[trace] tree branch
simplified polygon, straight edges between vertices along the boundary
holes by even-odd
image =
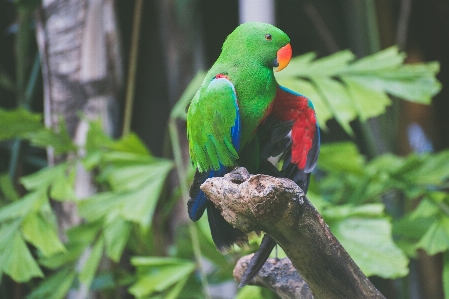
[[[208,179],[201,187],[210,200],[221,210],[225,219],[234,226],[245,232],[261,230],[269,234],[283,249],[295,267],[307,283],[315,298],[385,298],[372,284],[353,261],[339,242],[333,235],[320,215],[304,195],[303,191],[291,180],[261,175],[251,175],[243,168],[239,168],[225,177]]]
[[[308,285],[293,266],[289,258],[279,259],[270,258],[266,262],[257,275],[252,280],[249,284],[268,288],[278,295],[282,299],[313,299],[313,296]],[[245,272],[254,254],[250,254],[239,259],[233,271],[234,278],[239,281]]]

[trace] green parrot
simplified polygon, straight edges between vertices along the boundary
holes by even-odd
[[[279,71],[285,68],[291,59],[292,51],[289,38],[281,29],[269,24],[252,22],[240,25],[225,39],[220,56],[208,72],[201,86],[190,103],[187,114],[187,131],[189,142],[189,153],[196,172],[190,191],[190,199],[188,203],[188,215],[194,221],[199,220],[206,209],[213,240],[220,251],[226,251],[234,244],[241,245],[247,243],[247,235],[226,222],[217,208],[211,203],[200,189],[200,185],[208,178],[222,176],[236,166],[245,166],[250,172],[287,177],[295,181],[306,192],[310,173],[315,167],[319,152],[319,130],[314,109],[310,100],[304,96],[279,85],[274,77],[273,68]],[[284,161],[281,173],[266,160],[271,157],[281,157]],[[269,253],[276,243],[267,235],[261,260]]]

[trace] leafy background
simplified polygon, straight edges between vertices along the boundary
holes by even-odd
[[[185,109],[204,76],[204,72],[197,72],[170,110],[165,138],[165,155],[152,153],[141,137],[132,132],[114,140],[104,133],[99,120],[90,122],[85,146],[81,150],[72,140],[63,121],[55,131],[44,127],[41,113],[31,105],[39,82],[36,77],[40,67],[34,63],[31,69],[14,78],[0,66],[0,88],[10,93],[19,89],[28,91],[17,95],[18,108],[4,107],[0,109],[0,141],[8,159],[0,178],[0,297],[13,298],[10,283],[20,287],[27,298],[65,298],[70,291],[82,286],[105,298],[210,298],[224,288],[236,292],[235,286],[232,282],[232,270],[238,257],[256,249],[260,240],[253,240],[250,247],[227,255],[220,254],[213,245],[206,218],[194,224],[186,220],[184,208],[193,173],[185,153]],[[360,58],[347,49],[330,55],[302,54],[293,58],[289,67],[276,75],[280,83],[305,95],[313,100],[324,138],[317,169],[314,173],[308,196],[333,232],[365,274],[369,276],[383,292],[388,292],[388,281],[396,285],[397,298],[410,298],[410,284],[416,283],[409,274],[416,270],[416,261],[421,255],[437,256],[442,268],[440,274],[445,296],[449,299],[449,200],[447,192],[449,173],[449,150],[434,152],[428,137],[421,131],[419,146],[411,146],[414,152],[404,156],[393,154],[401,118],[409,102],[428,105],[443,86],[436,78],[440,65],[436,62],[405,64],[406,54],[394,46]],[[83,221],[61,235],[53,205],[56,200],[74,203]],[[83,170],[91,171],[94,177],[98,192],[82,200],[75,194],[74,185],[78,173]],[[245,287],[236,294],[236,298],[275,298],[268,290],[255,287]],[[48,166],[42,155],[46,147],[52,147],[56,153],[70,158],[54,166]],[[23,2],[16,2],[14,7],[19,15],[30,13],[34,8]],[[16,149],[24,146],[30,149],[23,155],[16,156]],[[175,226],[172,236],[166,237],[170,226]],[[16,64],[23,65],[18,54]],[[329,137],[337,131],[338,138]]]

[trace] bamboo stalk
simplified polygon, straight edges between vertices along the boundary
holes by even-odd
[[[138,53],[140,33],[142,14],[143,0],[137,0],[134,9],[134,18],[132,30],[130,56],[126,89],[124,116],[122,136],[129,134],[131,126],[133,105],[134,101],[135,85],[137,70]]]

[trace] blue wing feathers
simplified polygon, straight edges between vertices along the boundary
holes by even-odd
[[[296,96],[305,96],[292,90],[280,85],[278,85],[279,88],[284,91],[288,93],[292,94]]]
[[[206,172],[201,173],[197,171],[194,176],[194,180],[190,188],[190,198],[188,202],[188,214],[192,221],[198,221],[203,214],[207,206],[207,198],[204,193],[200,188],[201,184],[202,184],[209,178],[223,176],[226,172],[226,168],[222,164],[219,170],[213,170]]]
[[[221,164],[220,165],[218,170],[210,170],[207,172],[202,172],[197,171],[190,189],[190,198],[188,204],[188,213],[190,218],[194,221],[199,220],[203,214],[207,206],[207,198],[200,188],[201,184],[205,182],[209,178],[222,176],[227,172],[227,168]],[[235,113],[236,116],[233,127],[231,129],[232,144],[235,150],[238,152],[240,148],[240,116],[238,103],[237,98],[233,84],[229,80],[225,78],[218,78],[212,80],[211,84],[215,84],[219,82],[219,80],[225,80],[227,84],[231,86],[234,91],[232,95],[233,99],[234,99]],[[213,152],[218,155],[220,154]]]
[[[235,100],[236,118],[234,124],[235,125],[231,128],[231,132],[232,142],[236,151],[238,152],[240,149],[240,116],[238,104],[237,99],[235,96]]]

